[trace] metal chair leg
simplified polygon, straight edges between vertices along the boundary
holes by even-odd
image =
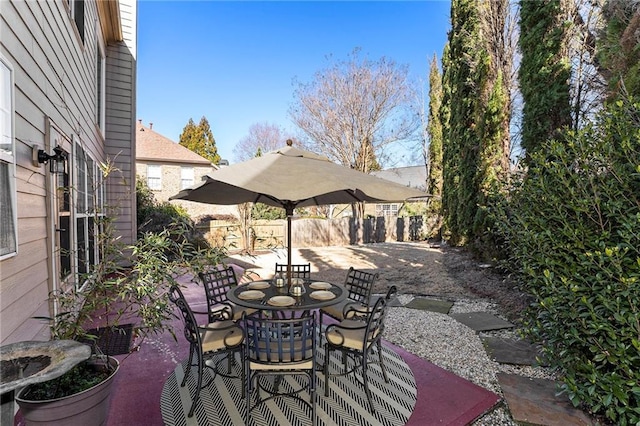
[[[383,362],[382,345],[380,340],[378,340],[377,344],[377,348],[378,352],[380,365],[382,370],[384,379],[387,384],[389,381],[387,374],[386,369]]]
[[[369,405],[371,412],[374,412],[374,407],[372,401],[371,394],[368,383],[368,364],[367,359],[369,354],[365,351],[363,355],[362,366],[362,375],[365,392]]]
[[[195,349],[192,344],[190,347],[189,357],[187,366],[186,370],[184,374],[183,380],[180,387],[184,387],[191,370],[192,366],[194,351],[195,353]]]
[[[324,362],[323,371],[325,379],[325,397],[329,397],[329,357],[330,353],[328,345],[328,343],[325,347],[325,358]]]
[[[198,401],[202,385],[202,376],[204,365],[203,357],[200,354],[198,357],[198,375],[196,391],[190,410],[187,417],[192,417],[195,410],[195,407]]]

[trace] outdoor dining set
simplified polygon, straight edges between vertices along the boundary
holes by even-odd
[[[324,378],[325,397],[329,395],[331,377],[350,374],[357,375],[371,412],[375,410],[368,382],[369,364],[380,365],[385,382],[389,382],[384,366],[381,339],[388,302],[397,290],[392,286],[383,297],[372,297],[372,290],[378,274],[350,268],[343,283],[332,283],[311,279],[311,264],[276,264],[272,279],[239,284],[233,266],[217,267],[198,275],[206,296],[207,310],[202,312],[192,309],[178,286],[171,288],[170,298],[177,306],[184,322],[184,335],[190,346],[188,363],[180,386],[184,387],[189,377],[196,374],[197,386],[189,391],[192,403],[187,417],[192,417],[201,399],[201,389],[212,385],[216,376],[226,378],[240,378],[239,393],[246,403],[245,422],[248,425],[253,409],[274,398],[295,398],[303,402],[310,410],[310,420],[313,425],[316,421],[316,374],[321,373]],[[328,362],[319,363],[318,358],[328,360],[331,352],[342,354],[342,367],[337,369]],[[299,376],[297,389],[282,385],[283,379]],[[239,363],[239,369],[231,368]]]

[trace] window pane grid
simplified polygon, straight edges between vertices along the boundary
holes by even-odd
[[[5,61],[4,57],[0,56],[0,180],[0,258],[17,253],[17,218],[15,184],[15,164],[13,140],[13,92],[12,71]]]
[[[161,170],[161,166],[155,165],[147,165],[147,181],[148,187],[152,190],[162,190]]]

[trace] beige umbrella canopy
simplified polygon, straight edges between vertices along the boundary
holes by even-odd
[[[421,191],[336,164],[322,156],[289,146],[250,160],[224,167],[205,177],[204,181],[198,185],[181,191],[169,199],[174,200],[184,200],[223,205],[233,205],[247,202],[262,203],[272,206],[285,208],[288,220],[288,262],[291,263],[291,217],[295,208],[315,205],[344,204],[359,202],[400,202],[413,198],[421,198],[429,195]]]

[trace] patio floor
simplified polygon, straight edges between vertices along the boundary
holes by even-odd
[[[177,341],[168,333],[148,338],[141,346],[139,351],[128,356],[122,355],[115,357],[121,360],[120,371],[115,380],[107,426],[147,425],[151,426],[169,424],[173,424],[173,419],[163,418],[163,410],[161,406],[162,393],[166,383],[171,380],[179,366],[188,356],[188,345],[183,335],[183,326],[180,318],[173,321],[173,328]],[[386,350],[390,350],[410,368],[415,384],[415,402],[408,414],[406,425],[424,426],[435,425],[467,425],[492,409],[500,400],[499,396],[435,365],[384,341]],[[183,291],[194,311],[206,311],[206,304],[202,287],[188,280],[181,280],[185,287]],[[183,416],[176,424],[198,424],[197,417],[189,419]],[[19,413],[16,417],[16,425],[24,425]],[[332,420],[327,417],[323,424],[332,424]],[[217,424],[206,419],[203,424]],[[287,424],[283,419],[279,419],[278,424]],[[231,423],[220,423],[226,426]],[[383,424],[371,420],[375,424]]]

